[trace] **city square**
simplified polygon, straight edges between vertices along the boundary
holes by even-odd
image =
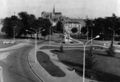
[[[5,0],[6,2],[1,0],[2,6],[4,9],[0,8],[2,12],[0,14],[1,19],[0,20],[0,82],[119,82],[120,80],[120,31],[120,12],[114,10],[118,7],[119,1],[115,2],[113,0],[107,1],[108,0],[102,1],[104,0],[98,1],[99,0],[89,2],[91,1],[75,0],[77,1],[69,0],[64,1],[62,0],[58,0],[58,2],[54,0],[44,0],[46,1],[40,0],[35,0],[37,1],[31,0],[32,1],[24,0],[19,1],[11,0],[12,1]],[[112,3],[112,6],[109,6],[108,3]]]

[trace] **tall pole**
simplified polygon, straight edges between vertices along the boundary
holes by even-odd
[[[50,32],[49,37],[49,46],[51,43],[51,36],[52,38],[51,32],[51,28],[53,25],[53,21],[51,19],[50,21],[52,24],[49,29],[49,34]]]
[[[86,46],[84,44],[83,48],[84,46],[83,58],[83,82],[85,82],[85,62],[86,64],[85,59],[85,53],[86,55],[85,50]]]
[[[115,39],[115,37],[114,39],[115,35],[115,30],[113,30],[113,43]]]
[[[112,41],[114,42],[115,31],[117,30],[113,30],[115,29],[109,27],[109,30],[113,31],[112,32]]]
[[[35,56],[38,54],[36,54],[37,52],[37,34],[35,34]],[[37,62],[37,59],[35,58],[35,62]]]
[[[84,49],[83,54],[83,82],[85,82],[85,67],[86,61],[85,60],[86,56],[85,58],[86,54],[86,48],[87,44],[93,40],[94,39],[96,39],[94,38],[90,40],[89,40],[85,43],[83,43],[83,49],[84,47],[83,51]]]
[[[49,34],[50,32],[49,37],[49,46],[51,43],[51,27],[50,25]]]
[[[91,40],[93,36],[93,29],[91,29]],[[92,45],[92,40],[91,43]]]
[[[85,58],[86,54],[86,47],[88,43],[95,39],[100,37],[98,34],[96,37],[90,40],[89,40],[85,43],[83,43],[83,49],[84,47],[83,51],[84,49],[83,54],[83,82],[85,82],[85,62],[86,64],[85,60],[86,56]]]

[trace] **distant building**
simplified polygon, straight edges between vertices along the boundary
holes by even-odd
[[[55,10],[55,6],[53,9],[53,12],[43,12],[41,13],[41,17],[50,19],[50,20],[55,22],[59,21],[62,17],[62,13],[60,12],[56,12]]]
[[[52,13],[43,11],[41,14],[41,17],[44,18],[49,18],[47,19],[51,18],[51,14]]]
[[[81,28],[85,26],[85,21],[82,19],[72,19],[68,18],[63,20],[65,21],[64,24],[64,28],[66,32],[72,35],[76,35],[81,34]]]
[[[85,26],[85,21],[82,19],[75,19],[63,16],[61,12],[56,12],[55,7],[54,7],[52,12],[43,12],[41,13],[41,17],[45,18],[50,19],[50,21],[53,23],[57,23],[60,19],[64,24],[64,28],[66,32],[73,35],[78,34],[82,33],[81,32],[81,28]]]

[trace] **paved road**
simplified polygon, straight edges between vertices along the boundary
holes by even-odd
[[[22,44],[12,47],[4,49],[3,49],[4,51],[1,50],[0,53],[0,57],[2,57],[0,60],[0,66],[1,66],[3,70],[2,74],[3,72],[3,82],[39,82],[38,78],[36,78],[36,77],[31,70],[31,69],[28,63],[28,55],[30,51],[33,47],[32,45],[25,44]],[[4,57],[2,56],[5,55]]]
[[[52,80],[51,82],[56,82],[57,80],[57,78],[48,78],[46,77],[50,75],[48,75],[43,68],[39,69],[36,66],[37,65],[39,67],[41,66],[39,65],[38,61],[36,65],[34,60],[35,59],[31,60],[33,61],[29,60],[29,56],[32,55],[34,55],[31,57],[35,57],[34,50],[34,47],[32,43],[32,45],[30,44],[26,44],[29,43],[28,41],[27,43],[23,43],[16,45],[12,47],[1,49],[0,50],[0,66],[1,66],[3,70],[2,74],[3,72],[3,82],[42,82],[41,79],[43,80],[43,79],[48,79],[46,81],[46,82],[50,82],[50,79]],[[65,79],[68,82],[67,79],[68,79],[70,78],[65,78],[63,79],[65,82]],[[39,79],[38,76],[36,74],[38,71],[39,73]],[[78,79],[78,81],[76,82],[78,82],[81,81],[79,82],[83,81]],[[59,82],[61,82],[60,80],[63,80],[61,79],[59,77]],[[45,45],[43,44],[41,45],[40,43],[41,46],[39,46],[40,48],[43,45]],[[46,73],[47,75],[45,77],[44,73]],[[68,77],[71,77],[72,75],[69,76],[68,74]],[[70,73],[74,75],[71,71]],[[45,42],[46,46],[47,44]],[[34,65],[35,65],[35,67],[33,66]],[[33,51],[31,51],[32,49]],[[80,77],[76,77],[78,78]],[[29,54],[30,53],[32,54]]]
[[[38,50],[44,52],[45,53],[50,57],[51,61],[63,71],[65,72],[66,76],[64,77],[59,78],[51,76],[50,74],[45,71],[45,69],[43,69],[41,65],[36,65],[39,64],[38,62],[34,63],[31,64],[32,68],[36,71],[37,75],[43,79],[44,79],[45,82],[83,82],[83,78],[76,74],[74,70],[72,71],[70,71],[66,68],[69,68],[67,66],[61,63],[57,57],[58,56],[56,56],[48,50],[41,50],[40,48],[43,46],[50,46],[54,43],[51,43],[51,45],[45,44],[40,45],[38,46]],[[30,59],[31,61],[36,59],[36,56],[35,56],[31,54],[30,55]],[[87,79],[85,79],[85,82],[91,82],[89,81],[93,82],[91,80]],[[34,49],[33,52],[34,54]],[[58,46],[57,44],[56,46]]]

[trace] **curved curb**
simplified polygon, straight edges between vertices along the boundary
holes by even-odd
[[[27,57],[28,65],[29,65],[32,72],[40,81],[41,82],[45,82],[41,79],[43,78],[40,78],[38,74],[36,73],[35,72],[33,68],[32,69],[32,64],[31,64],[29,59],[29,55],[27,55]]]
[[[39,78],[42,79],[43,82],[62,82],[65,81],[65,78],[64,77],[62,78],[53,77],[49,75],[49,73],[46,72],[46,70],[39,64],[39,62],[37,61],[35,63],[36,55],[33,55],[34,54],[34,49],[32,49],[28,57],[28,60],[33,71],[34,71],[34,73],[36,73]],[[40,49],[40,47],[42,47],[46,45],[48,46],[47,44],[43,44],[38,47],[37,49]],[[80,79],[77,79],[77,82],[81,82],[82,79],[82,77],[80,77],[81,78],[81,80]],[[92,81],[91,80],[86,79],[86,82]],[[72,74],[72,72],[74,72],[73,70],[72,72],[68,72],[69,74]],[[70,80],[68,81],[66,80],[66,82],[72,82]],[[41,52],[42,50],[40,50]],[[69,78],[66,78],[69,79]],[[36,51],[37,51],[37,50]],[[44,51],[44,50],[43,51]],[[33,54],[32,54],[33,53]],[[52,53],[51,53],[52,54]],[[64,71],[65,71],[65,70]],[[44,80],[43,80],[44,79]]]
[[[45,70],[39,63],[40,62],[35,61],[36,59],[36,55],[34,55],[34,49],[36,48],[33,48],[30,52],[28,56],[28,61],[32,71],[36,74],[34,75],[38,75],[37,76],[40,81],[41,82],[54,82],[53,79],[49,78],[50,76]]]

